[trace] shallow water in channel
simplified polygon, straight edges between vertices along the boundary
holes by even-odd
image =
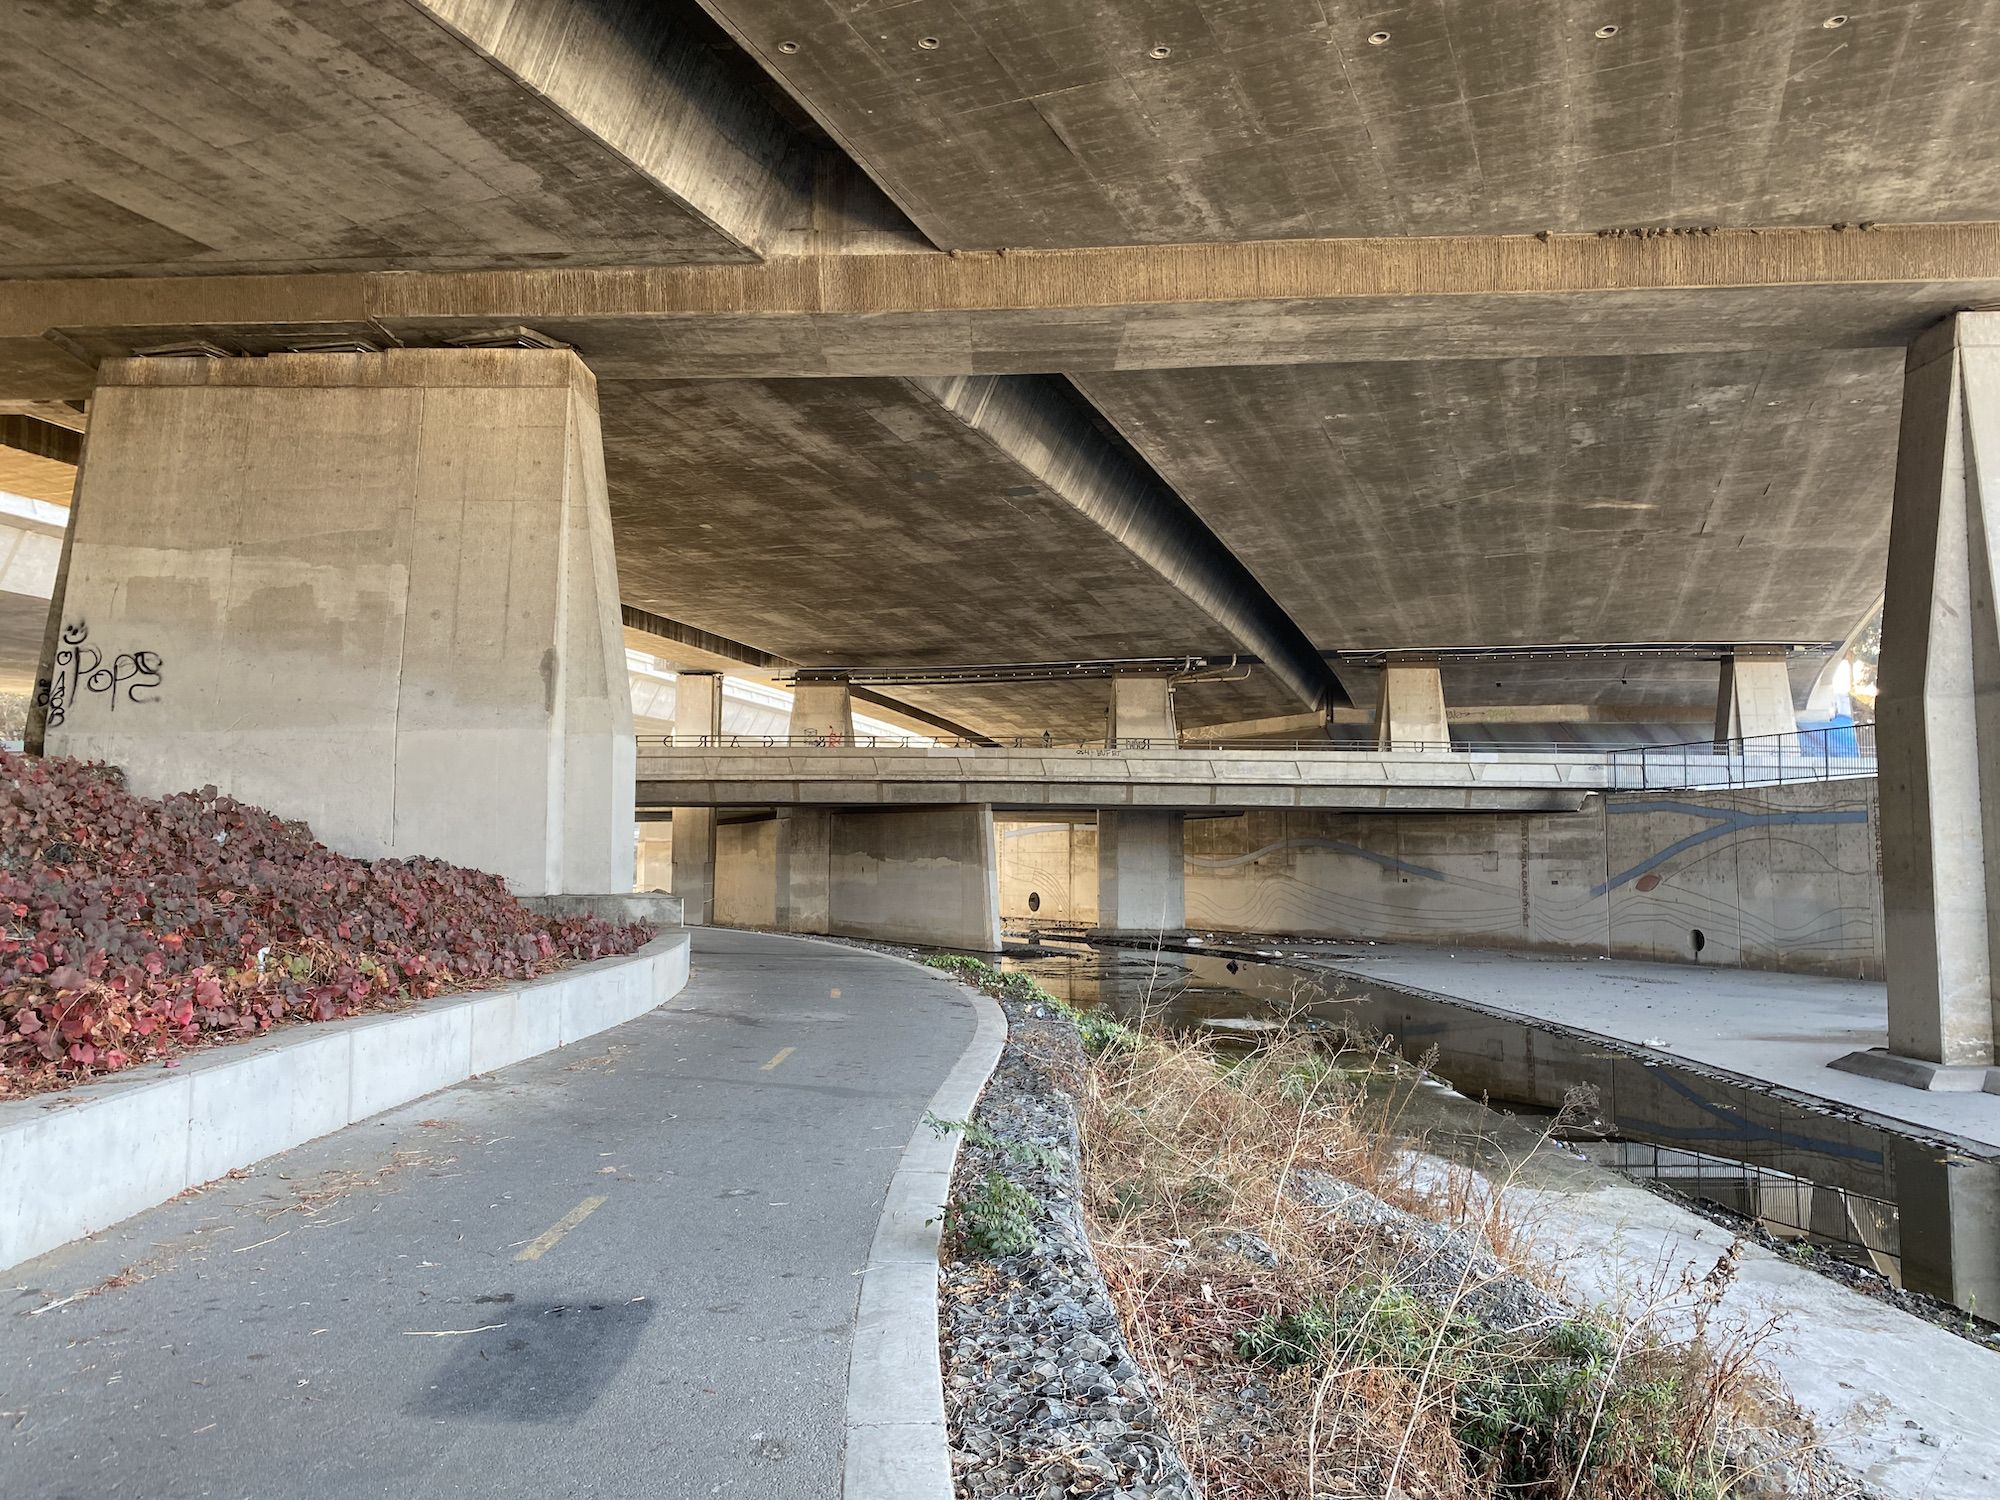
[[[1081,1007],[1105,1007],[1119,1017],[1251,1041],[1287,1016],[1332,1032],[1393,1039],[1395,1050],[1451,1084],[1463,1101],[1412,1096],[1402,1121],[1415,1134],[1455,1136],[1483,1154],[1494,1150],[1493,1117],[1467,1101],[1485,1100],[1541,1130],[1568,1104],[1571,1114],[1562,1134],[1580,1153],[1600,1164],[1755,1220],[1779,1240],[1806,1241],[1913,1290],[1969,1310],[2000,1307],[2000,1163],[1702,1067],[1663,1063],[1578,1034],[1503,1016],[1378,981],[1296,963],[1048,940],[1011,950],[1002,966],[1032,974],[1051,992]]]

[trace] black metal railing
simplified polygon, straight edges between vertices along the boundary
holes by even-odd
[[[1794,732],[1717,741],[1712,739],[1677,744],[1627,747],[1609,751],[1610,787],[1621,790],[1684,790],[1756,786],[1790,782],[1839,780],[1876,775],[1875,725],[1871,723],[1803,729]]]

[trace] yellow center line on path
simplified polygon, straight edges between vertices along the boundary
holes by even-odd
[[[771,1071],[780,1065],[795,1051],[794,1047],[788,1046],[777,1052],[768,1062],[761,1066],[760,1071]]]
[[[603,1196],[593,1196],[586,1199],[524,1248],[513,1258],[517,1261],[537,1261],[608,1199]]]

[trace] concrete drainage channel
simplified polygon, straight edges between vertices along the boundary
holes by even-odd
[[[399,1012],[286,1028],[264,1039],[190,1054],[169,1071],[147,1067],[64,1092],[0,1104],[0,1226],[0,1271],[107,1227],[200,1184],[433,1091],[579,1041],[655,1008],[681,991],[688,979],[690,936],[677,930],[660,936],[632,954],[575,966],[532,981],[445,997]]]

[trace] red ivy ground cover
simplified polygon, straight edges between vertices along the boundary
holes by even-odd
[[[441,992],[531,976],[570,962],[632,952],[653,936],[647,926],[615,927],[595,918],[548,918],[524,908],[498,877],[425,858],[366,862],[328,851],[304,826],[217,794],[213,788],[152,801],[129,793],[116,770],[100,764],[0,754],[0,1097],[60,1087],[209,1041],[245,1038],[287,1021],[318,1021],[400,1006]]]

